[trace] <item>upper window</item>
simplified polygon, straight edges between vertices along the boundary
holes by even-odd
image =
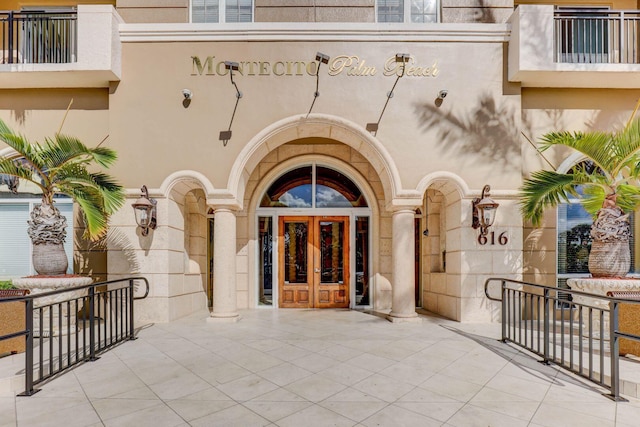
[[[376,0],[377,12],[377,22],[396,22],[400,23],[404,22],[421,23],[434,23],[438,21],[438,14],[439,4],[438,0]]]
[[[242,22],[252,22],[253,4],[253,0],[191,0],[191,20],[193,23]]]

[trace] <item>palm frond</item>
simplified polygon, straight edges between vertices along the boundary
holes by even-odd
[[[615,156],[617,163],[616,167],[612,172],[614,176],[621,172],[624,167],[633,170],[637,167],[638,161],[638,153],[640,153],[640,120],[634,120],[629,126],[615,134],[613,139],[617,142],[614,146]]]
[[[99,240],[106,232],[108,221],[108,216],[102,208],[102,199],[98,191],[90,187],[70,184],[65,186],[65,193],[72,197],[74,201],[78,204],[86,225],[86,229],[83,237],[87,238],[93,241]]]
[[[532,174],[530,179],[525,180],[521,188],[520,205],[521,212],[526,219],[530,219],[534,225],[539,225],[545,209],[549,207],[553,207],[564,201],[568,201],[568,194],[576,194],[574,178],[573,174],[562,174],[551,171],[542,170]]]

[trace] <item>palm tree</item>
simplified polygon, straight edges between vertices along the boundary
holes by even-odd
[[[105,168],[109,167],[117,158],[115,151],[104,147],[89,148],[76,138],[57,133],[51,138],[45,138],[43,143],[30,143],[24,136],[17,134],[7,126],[5,122],[0,119],[0,139],[15,151],[14,155],[0,159],[0,174],[29,181],[39,188],[42,193],[42,202],[33,209],[29,223],[28,233],[33,245],[33,264],[37,272],[42,275],[65,274],[67,267],[67,260],[63,246],[66,235],[66,219],[55,206],[54,195],[62,194],[69,196],[78,204],[86,226],[84,237],[96,241],[106,234],[109,216],[124,204],[124,189],[108,175],[101,172],[90,171],[89,167],[95,164]]]
[[[564,174],[553,171],[543,170],[532,173],[530,179],[526,179],[521,189],[520,200],[521,211],[525,219],[531,220],[534,226],[539,226],[545,209],[567,201],[570,195],[581,200],[583,207],[595,218],[590,232],[593,240],[589,261],[589,270],[594,277],[618,277],[627,275],[630,265],[630,253],[629,242],[630,234],[629,213],[633,212],[640,204],[640,120],[631,121],[623,130],[615,132],[550,132],[541,138],[541,152],[553,146],[566,146],[582,154],[586,160],[574,166],[569,172]]]

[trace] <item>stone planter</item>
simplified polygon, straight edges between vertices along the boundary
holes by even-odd
[[[82,307],[82,302],[80,300],[76,311],[69,314],[67,304],[59,304],[59,303],[77,298],[81,298],[87,294],[87,290],[83,289],[78,291],[66,292],[46,297],[38,298],[34,299],[34,336],[49,336],[66,335],[69,328],[73,334],[76,330],[76,323],[77,313]],[[57,277],[39,277],[35,276],[16,279],[12,281],[13,286],[20,289],[28,289],[33,295],[90,284],[93,280],[88,277],[71,277],[67,276]],[[42,331],[40,331],[40,307],[43,307],[42,311],[43,325]],[[49,320],[50,318],[50,311],[52,311],[53,321],[53,330],[50,330]],[[70,304],[71,311],[76,309],[75,304]],[[59,322],[60,311],[62,316],[62,322]],[[67,322],[67,315],[70,316]]]
[[[576,278],[567,280],[567,284],[571,289],[588,293],[606,296],[607,292],[636,291],[640,290],[640,280],[630,278],[626,279],[608,278]],[[609,310],[609,301],[576,295],[574,298],[574,303],[589,305],[600,309]],[[594,338],[598,338],[600,335],[599,323],[600,319],[599,311],[593,314],[594,330]],[[604,330],[604,338],[609,339],[609,316],[607,315],[603,318]],[[584,327],[588,328],[588,310],[583,309],[583,317]]]

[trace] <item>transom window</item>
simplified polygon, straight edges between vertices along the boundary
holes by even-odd
[[[239,22],[252,22],[253,18],[253,0],[191,0],[191,22],[196,23]]]
[[[323,166],[309,165],[292,170],[279,177],[264,194],[259,207],[309,208],[367,207],[367,202],[358,187],[348,178],[336,170]]]
[[[377,22],[400,23],[404,22],[421,23],[434,23],[438,21],[439,0],[376,0],[377,14]]]

